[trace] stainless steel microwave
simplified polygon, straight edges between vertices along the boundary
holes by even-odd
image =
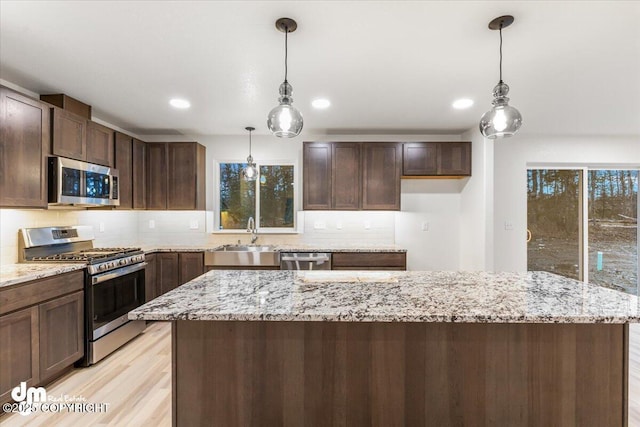
[[[97,206],[116,206],[120,205],[119,194],[118,171],[113,168],[61,157],[48,157],[48,177],[49,181],[48,192],[48,201],[50,205]]]

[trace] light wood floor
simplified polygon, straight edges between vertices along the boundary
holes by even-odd
[[[46,387],[48,396],[73,395],[85,397],[88,402],[110,404],[107,412],[99,414],[58,413],[37,413],[26,416],[16,414],[0,417],[1,427],[26,426],[147,426],[162,427],[171,425],[171,355],[170,322],[157,322],[148,326],[144,333],[97,364],[87,368],[75,369],[68,374]]]

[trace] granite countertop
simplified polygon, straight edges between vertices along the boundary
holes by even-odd
[[[499,323],[615,323],[640,322],[640,313],[637,297],[544,272],[512,273],[466,272],[411,272],[243,271],[213,270],[153,300],[129,313],[129,319],[162,320],[323,321],[436,322]]]
[[[84,263],[22,263],[20,264],[10,264],[0,266],[0,288],[18,284],[21,283],[44,278],[77,270],[81,270],[85,268]]]
[[[282,252],[360,252],[364,253],[381,252],[398,252],[403,253],[408,251],[395,245],[371,244],[356,244],[352,245],[338,244],[309,244],[279,245],[274,245],[275,250]],[[222,248],[224,245],[206,247],[198,246],[159,246],[145,245],[141,247],[143,251],[148,254],[160,252],[198,252],[213,251]]]

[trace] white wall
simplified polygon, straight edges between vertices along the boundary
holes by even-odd
[[[640,137],[570,137],[516,136],[494,142],[494,213],[493,217],[494,237],[494,269],[500,271],[526,271],[527,264],[526,243],[527,214],[526,177],[527,166],[547,165],[560,167],[565,166],[597,166],[604,167],[631,168],[640,166]],[[512,230],[505,230],[505,222],[513,224]]]

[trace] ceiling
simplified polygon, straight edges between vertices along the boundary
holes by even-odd
[[[179,2],[159,1],[81,2],[59,1],[0,1],[0,78],[38,93],[64,93],[92,105],[95,116],[140,135],[159,134],[220,135],[245,134],[244,126],[253,125],[265,135],[267,112],[277,104],[278,87],[283,79],[284,35],[275,29],[275,19],[286,16],[298,21],[298,30],[289,36],[289,80],[293,87],[294,104],[306,118],[303,134],[384,134],[459,133],[476,126],[481,115],[490,108],[491,92],[498,79],[498,33],[487,29],[488,22],[498,15],[513,14],[516,22],[504,31],[504,80],[511,86],[511,103],[524,115],[521,133],[555,135],[640,135],[640,2],[588,1],[581,2],[547,1],[451,1],[445,2],[385,1],[271,1]],[[188,98],[193,106],[187,110],[175,110],[167,104],[172,97]],[[451,103],[462,96],[474,99],[475,105],[467,110],[453,110]],[[324,111],[311,108],[311,100],[320,96],[329,98],[333,105]]]

